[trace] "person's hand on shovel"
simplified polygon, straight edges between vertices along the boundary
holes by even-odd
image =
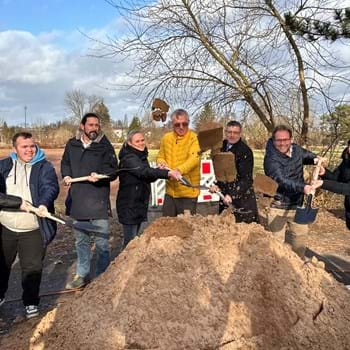
[[[23,200],[21,205],[20,208],[20,209],[24,211],[33,213],[41,217],[47,217],[49,213],[47,207],[44,205],[39,205],[39,207],[35,207],[30,203],[27,201]]]
[[[179,180],[181,177],[181,173],[180,175],[179,171],[175,170],[169,170],[168,175],[168,176],[170,179]]]
[[[27,213],[31,212],[32,205],[31,207],[30,203],[23,199],[22,200],[22,204],[21,202],[20,210],[27,212]]]
[[[225,195],[224,197],[221,193],[220,195],[220,190],[218,186],[216,185],[212,185],[207,189],[212,193],[218,193],[220,196],[224,204],[228,206],[231,204],[232,204],[232,197],[229,195]]]
[[[47,217],[48,213],[48,210],[46,206],[44,205],[39,205],[38,209],[36,213],[36,215],[40,216],[41,217]]]
[[[70,182],[72,178],[70,176],[66,176],[63,178],[63,182],[65,186],[70,186],[71,184],[71,182]]]
[[[90,182],[94,182],[94,183],[98,181],[99,181],[99,177],[96,175],[99,175],[95,172],[93,172],[89,175],[91,176],[88,176],[88,181]]]
[[[311,184],[308,184],[304,186],[304,194],[308,195],[310,193],[315,190]]]
[[[232,204],[232,197],[229,195],[225,195],[223,199],[223,203],[228,206],[231,204]]]
[[[217,193],[219,191],[219,187],[216,185],[212,185],[208,188],[209,192],[213,193]]]

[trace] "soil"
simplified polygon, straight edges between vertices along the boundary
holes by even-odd
[[[301,260],[291,251],[288,245],[279,243],[259,224],[235,224],[231,215],[184,216],[176,218],[160,218],[153,223],[118,256],[103,275],[97,278],[81,292],[58,298],[55,307],[41,318],[18,323],[9,334],[0,337],[0,349],[219,349],[346,349],[350,347],[349,291],[324,270]],[[344,259],[349,258],[347,249],[349,242],[343,220],[328,212],[321,211],[310,235],[310,246],[319,251],[328,247],[332,253],[339,253]],[[332,245],[333,235],[343,243]],[[323,243],[319,244],[321,238],[315,229],[321,230]]]

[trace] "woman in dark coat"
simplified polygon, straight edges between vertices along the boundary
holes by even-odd
[[[172,170],[154,168],[150,167],[148,160],[148,151],[145,145],[145,139],[143,134],[139,131],[134,130],[129,133],[126,140],[119,153],[119,167],[125,169],[131,169],[121,173],[119,177],[119,187],[116,204],[119,222],[123,225],[124,243],[124,248],[139,232],[142,222],[147,221],[147,215],[149,199],[151,191],[150,183],[160,179],[177,178],[177,172]]]
[[[345,218],[347,227],[350,231],[350,139],[348,142],[348,147],[345,148],[341,156],[342,160],[341,164],[333,171],[326,169],[320,172],[323,182],[321,188],[336,193],[345,195],[344,201],[345,213]]]

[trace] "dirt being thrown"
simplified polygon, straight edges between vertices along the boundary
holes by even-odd
[[[257,224],[233,224],[231,217],[209,216],[182,216],[177,218],[162,218],[153,223],[140,238],[135,239],[102,276],[89,285],[72,303],[63,305],[49,312],[38,324],[28,323],[20,326],[0,343],[1,349],[204,349],[350,349],[349,292],[323,270],[300,260],[288,247],[280,244]]]

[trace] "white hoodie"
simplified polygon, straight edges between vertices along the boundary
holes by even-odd
[[[32,203],[32,200],[29,182],[32,166],[31,164],[23,162],[19,160],[13,160],[13,166],[6,179],[6,193],[12,195],[18,196]],[[0,210],[0,223],[12,231],[23,232],[37,230],[39,226],[37,218],[35,214],[23,212],[7,210]]]

